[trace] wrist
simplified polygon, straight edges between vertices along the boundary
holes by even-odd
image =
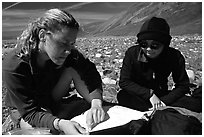
[[[56,118],[53,123],[55,129],[59,131],[61,131],[59,124],[61,120],[62,119]]]
[[[102,100],[100,99],[92,99],[91,103],[91,107],[102,107]]]
[[[54,128],[60,132],[64,131],[63,130],[63,125],[64,121],[68,121],[70,120],[59,119],[61,118],[56,118],[54,121]]]
[[[150,99],[154,94],[154,90],[150,89]]]

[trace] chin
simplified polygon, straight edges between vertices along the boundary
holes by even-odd
[[[53,63],[59,66],[63,65],[64,61],[65,60],[61,61],[63,60],[53,60]]]
[[[64,64],[62,63],[55,63],[56,65],[61,66]]]
[[[152,55],[146,55],[150,58],[153,59],[157,57],[158,56]]]

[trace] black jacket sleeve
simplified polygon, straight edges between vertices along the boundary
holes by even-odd
[[[6,85],[7,90],[6,101],[7,105],[9,106],[16,107],[24,120],[33,126],[38,127],[46,127],[54,131],[53,122],[56,117],[54,116],[50,113],[41,109],[41,108],[37,103],[34,98],[34,91],[32,83],[32,78],[29,64],[24,62],[20,62],[18,66],[14,69],[13,70],[8,60],[4,63],[2,73],[3,81]]]
[[[134,52],[133,48],[130,48],[126,51],[125,56],[123,62],[122,68],[121,69],[120,76],[119,85],[121,89],[127,91],[128,93],[132,95],[136,95],[141,97],[145,99],[146,100],[150,98],[150,89],[146,88],[142,86],[141,86],[135,82],[131,79],[133,69],[132,65],[133,63],[133,59],[136,57],[134,56],[136,52]],[[133,52],[135,53],[132,53]]]
[[[185,60],[183,56],[180,52],[181,51],[176,51],[174,56],[171,57],[176,59],[172,60],[175,61],[171,64],[173,64],[173,69],[172,74],[173,80],[175,84],[175,88],[171,91],[170,92],[170,93],[165,96],[161,97],[161,99],[166,105],[170,105],[175,102],[175,101],[183,96],[188,92],[189,92],[189,80],[185,67]]]

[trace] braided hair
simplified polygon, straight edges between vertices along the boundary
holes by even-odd
[[[25,55],[29,57],[30,57],[31,53],[31,51],[35,51],[39,50],[39,47],[38,47],[40,40],[38,35],[41,29],[44,29],[52,32],[59,31],[63,28],[66,27],[79,30],[79,25],[72,15],[67,12],[63,10],[57,9],[51,9],[47,11],[41,16],[34,21],[30,23],[29,23],[27,27],[17,39],[17,44],[16,48],[20,49],[20,56]]]

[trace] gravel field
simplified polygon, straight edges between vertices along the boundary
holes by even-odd
[[[120,70],[125,52],[127,48],[134,45],[136,41],[136,37],[94,37],[92,38],[81,38],[77,39],[77,46],[80,51],[87,57],[96,64],[96,66],[102,78],[104,91],[103,95],[105,100],[109,102],[113,102],[117,103],[116,97],[117,93],[120,89],[118,85]],[[186,69],[190,69],[194,71],[196,77],[194,82],[198,84],[202,84],[202,36],[196,35],[187,35],[185,36],[174,36],[170,46],[180,50],[184,56],[186,60]],[[8,115],[8,110],[5,104],[4,98],[7,90],[2,80],[2,124]],[[15,46],[15,43],[6,41],[3,41],[2,48],[2,61],[9,50]],[[171,77],[169,77],[170,81],[169,84],[169,88],[173,87],[173,83]]]

